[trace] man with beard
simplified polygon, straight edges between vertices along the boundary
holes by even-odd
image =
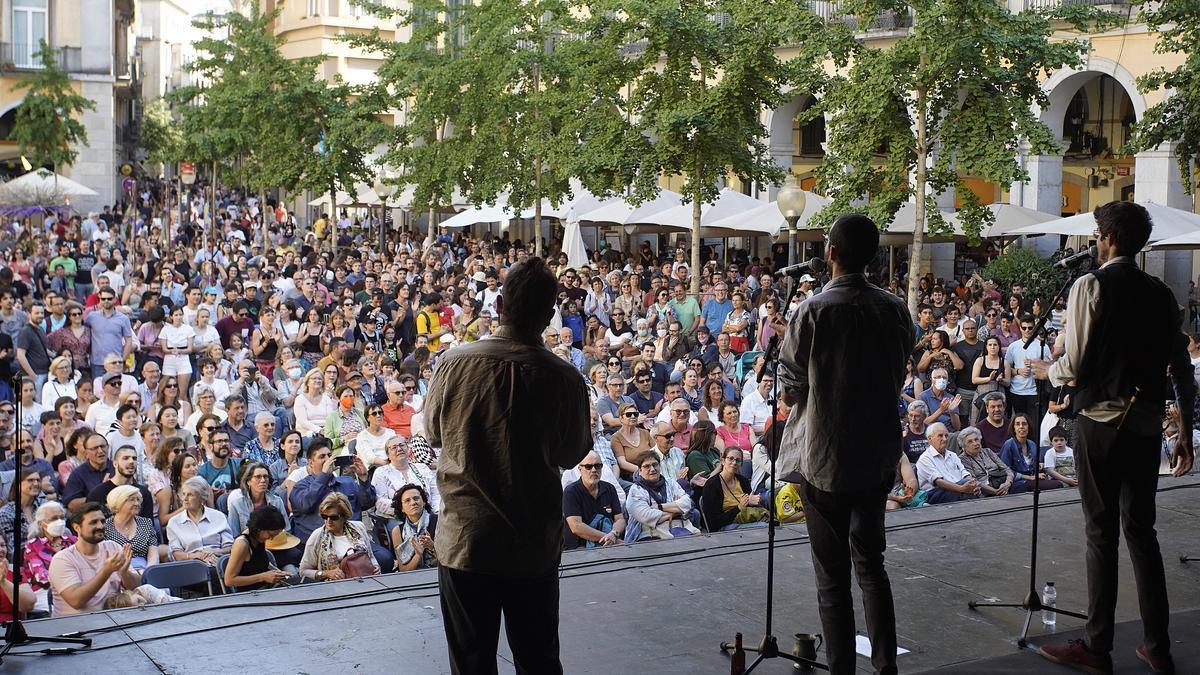
[[[101,504],[106,504],[109,493],[118,486],[125,485],[136,487],[142,495],[142,509],[139,515],[146,518],[153,518],[154,501],[152,495],[146,487],[136,482],[136,474],[138,465],[137,452],[132,446],[125,445],[120,447],[114,452],[112,461],[114,472],[111,477],[89,492],[86,501]]]
[[[72,513],[70,520],[72,527],[78,534],[77,542],[57,553],[52,559],[49,569],[49,581],[52,592],[54,616],[74,615],[102,610],[107,599],[124,590],[132,590],[141,584],[140,576],[129,567],[132,555],[129,543],[123,547],[116,543],[105,539],[105,518],[100,503],[87,502]]]

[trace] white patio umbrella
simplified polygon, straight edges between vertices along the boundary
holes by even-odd
[[[1033,226],[1061,218],[1061,216],[1007,203],[993,203],[985,207],[995,215],[994,224],[984,229],[981,233],[982,238],[999,238],[1019,236],[1013,233],[1017,229]]]
[[[911,243],[916,227],[916,210],[914,202],[908,202],[901,206],[886,229],[881,232],[881,242],[885,245],[904,245]],[[948,211],[941,211],[942,218],[953,228],[951,234],[929,235],[929,209],[927,205],[924,243],[946,243],[958,240],[965,240],[966,235],[958,221],[956,213]]]
[[[762,206],[762,202],[729,188],[722,188],[714,202],[701,205],[701,226],[709,226],[722,220],[743,214],[748,211]],[[627,224],[642,226],[648,225],[664,227],[677,230],[691,230],[693,223],[693,204],[689,202],[653,213],[634,213],[626,220]]]
[[[787,223],[776,202],[764,203],[755,199],[758,205],[748,210],[715,221],[702,217],[702,226],[716,230],[728,230],[750,235],[759,235],[764,234],[773,237],[787,230]],[[802,230],[806,229],[807,224],[830,200],[811,192],[805,191],[805,206],[797,222],[797,227]]]
[[[587,250],[582,236],[579,219],[572,207],[566,215],[564,230],[564,251],[568,257],[568,266],[578,269],[588,263]]]
[[[1138,202],[1148,210],[1153,223],[1153,227],[1149,241],[1152,243],[1200,231],[1200,215],[1184,210],[1166,206],[1153,202]],[[1096,229],[1095,219],[1091,212],[1085,212],[1077,215],[1058,219],[1012,231],[1012,235],[1054,234],[1093,237]]]
[[[596,208],[579,214],[580,222],[603,222],[619,224],[625,224],[634,222],[634,218],[640,218],[680,205],[683,197],[678,193],[663,187],[656,197],[639,205],[633,205],[622,197],[613,198],[604,202]]]
[[[82,184],[43,168],[39,168],[7,182],[0,186],[0,202],[7,204],[51,205],[60,204],[69,199],[98,196],[98,193]]]
[[[1160,240],[1146,247],[1150,250],[1187,250],[1200,249],[1200,230],[1196,230],[1191,232]]]
[[[449,228],[460,228],[482,223],[502,222],[510,220],[520,215],[510,212],[505,204],[498,203],[493,205],[472,206],[457,214],[441,222],[439,226]]]

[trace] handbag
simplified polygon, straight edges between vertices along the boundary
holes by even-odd
[[[375,565],[368,554],[362,550],[356,550],[346,555],[339,563],[339,568],[342,572],[345,578],[351,578],[373,576],[377,573]]]

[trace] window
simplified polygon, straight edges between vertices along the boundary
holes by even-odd
[[[41,67],[35,54],[40,50],[41,42],[48,39],[48,0],[13,0],[13,51],[12,58],[15,66],[25,68]]]
[[[307,7],[306,16],[312,17],[321,15],[320,7],[321,0],[307,0]]]

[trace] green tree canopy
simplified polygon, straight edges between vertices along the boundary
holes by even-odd
[[[1193,188],[1194,163],[1200,154],[1200,0],[1162,0],[1162,2],[1141,2],[1141,19],[1151,31],[1158,32],[1155,54],[1182,53],[1186,61],[1173,70],[1160,69],[1138,78],[1139,89],[1144,92],[1166,89],[1172,92],[1165,100],[1150,107],[1136,125],[1127,152],[1151,149],[1165,143],[1177,143],[1176,151],[1185,188],[1190,194]]]
[[[24,90],[24,100],[17,109],[12,136],[18,143],[22,153],[36,165],[51,164],[57,172],[60,167],[72,165],[78,156],[77,147],[88,144],[86,128],[79,118],[85,111],[97,109],[95,102],[75,92],[66,73],[58,64],[58,50],[53,49],[43,40],[36,55],[40,67],[13,86],[12,91]]]
[[[824,113],[831,117],[826,156],[818,172],[820,183],[833,199],[824,217],[851,210],[864,211],[883,227],[907,199],[915,198],[917,226],[914,232],[908,288],[908,307],[915,316],[920,262],[926,221],[931,232],[940,233],[948,229],[937,210],[925,208],[930,199],[950,188],[961,187],[960,175],[977,176],[1002,185],[1029,179],[1018,159],[1020,153],[1056,154],[1062,151],[1052,133],[1031,110],[1048,102],[1040,81],[1055,70],[1079,66],[1091,47],[1084,41],[1051,39],[1064,20],[1080,29],[1108,18],[1082,6],[1059,7],[1053,13],[1036,11],[1010,12],[1005,4],[991,0],[847,0],[841,9],[868,22],[883,12],[913,13],[913,27],[889,46],[856,45],[851,66],[832,79],[817,104],[801,114],[803,120]],[[975,238],[991,216],[970,190],[960,189],[960,218],[969,236]]]

